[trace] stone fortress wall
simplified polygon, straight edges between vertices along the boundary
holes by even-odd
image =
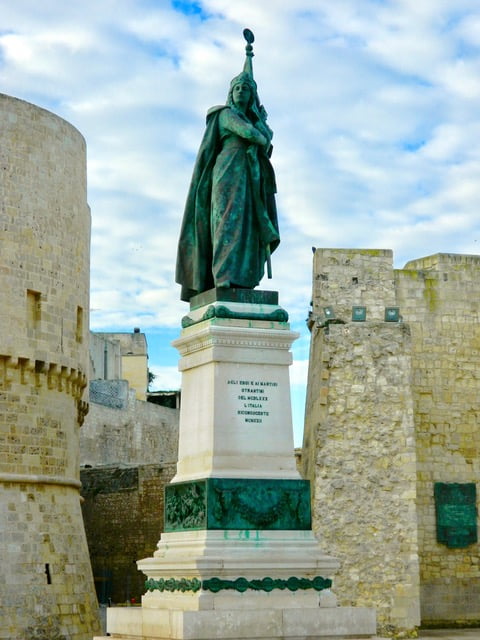
[[[449,548],[437,542],[434,490],[434,483],[476,484],[477,510],[480,497],[480,424],[480,256],[439,254],[407,263],[403,269],[394,271],[398,304],[405,321],[409,324],[412,335],[412,389],[414,402],[417,467],[417,506],[420,567],[420,599],[423,620],[480,620],[480,552],[478,543],[458,548]]]
[[[478,543],[455,549],[438,542],[434,498],[434,483],[474,483],[478,481],[480,436],[477,423],[480,406],[479,382],[477,372],[479,335],[478,300],[480,257],[441,254],[408,263],[403,270],[393,270],[391,251],[369,250],[317,249],[314,257],[313,280],[313,305],[310,320],[312,334],[303,455],[303,473],[312,480],[315,527],[326,549],[341,559],[343,565],[333,584],[340,601],[376,606],[380,630],[387,632],[412,629],[421,622],[466,622],[480,619]]]
[[[89,274],[90,211],[86,199],[86,156],[84,139],[70,124],[43,109],[8,96],[0,95],[0,196],[1,218],[0,275],[0,470],[0,557],[2,568],[0,579],[0,638],[34,637],[47,630],[53,638],[57,633],[72,640],[87,640],[98,628],[98,613],[80,505],[78,432],[87,410]]]
[[[109,407],[104,399],[91,401],[89,413],[82,428],[80,440],[80,462],[82,467],[95,467],[111,465],[140,465],[145,464],[176,463],[178,452],[178,429],[179,411],[136,399],[134,391],[127,384],[127,390],[122,396],[122,404],[118,406],[116,399],[120,396],[113,394],[108,400]]]
[[[153,553],[163,528],[163,504],[164,488],[175,474],[178,451],[178,434],[179,410],[139,399],[146,396],[148,355],[145,335],[136,328],[131,334],[91,333],[90,358],[91,363],[90,398],[90,410],[81,431],[80,442],[80,457],[83,505],[82,509],[98,599],[101,604],[139,602],[144,590],[145,576],[137,569],[136,561]]]
[[[160,406],[135,399],[135,391],[129,389],[125,406],[107,406],[91,401],[89,413],[82,428],[80,454],[83,505],[82,509],[97,594],[100,603],[129,603],[132,599],[138,602],[145,591],[145,576],[137,569],[136,561],[153,553],[164,525],[164,488],[175,474],[178,451],[178,410]]]
[[[136,465],[119,464],[81,469],[83,503],[82,508],[99,604],[140,602],[140,598],[145,592],[145,575],[138,570],[136,561],[152,555],[164,526],[164,488],[176,473],[176,461]]]
[[[317,250],[314,255],[313,322],[303,453],[304,473],[312,482],[314,527],[325,549],[341,561],[341,567],[334,579],[334,590],[342,603],[376,607],[380,630],[412,628],[419,623],[418,601],[419,597],[417,533],[415,502],[416,478],[413,406],[410,385],[411,374],[410,333],[406,324],[384,322],[384,308],[395,303],[391,251]],[[353,305],[366,307],[366,322],[351,322]],[[324,316],[324,307],[330,307],[336,318]]]

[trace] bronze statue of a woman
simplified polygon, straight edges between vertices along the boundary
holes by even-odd
[[[182,287],[181,299],[187,301],[195,295],[215,287],[254,289],[264,276],[265,262],[270,270],[270,255],[280,242],[274,193],[276,189],[274,172],[270,162],[272,132],[266,122],[266,113],[259,100],[252,70],[252,32],[246,29],[244,35],[247,42],[244,70],[231,81],[226,105],[213,107],[208,111],[206,130],[197,156],[184,213],[177,254],[176,280]]]

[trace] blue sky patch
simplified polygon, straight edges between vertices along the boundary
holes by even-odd
[[[401,147],[405,150],[409,152],[414,152],[421,148],[421,147],[425,145],[425,140],[421,139],[417,140],[404,141]]]
[[[172,0],[171,4],[174,10],[178,11],[186,15],[193,15],[199,17],[204,20],[208,18],[209,14],[204,10],[200,2],[195,1],[181,0]]]

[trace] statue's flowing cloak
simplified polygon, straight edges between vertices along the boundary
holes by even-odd
[[[187,301],[193,296],[216,286],[238,286],[253,288],[258,284],[263,276],[267,253],[273,252],[280,242],[274,194],[276,190],[274,172],[266,153],[259,147],[232,135],[233,144],[227,145],[220,135],[219,122],[220,113],[228,106],[218,106],[209,110],[206,129],[197,157],[187,198],[178,246],[176,273],[176,280],[182,287],[181,299]],[[218,175],[227,176],[227,186],[219,187]],[[234,201],[242,197],[241,209]],[[214,183],[214,167],[217,177]]]

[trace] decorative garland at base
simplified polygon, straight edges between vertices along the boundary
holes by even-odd
[[[203,584],[197,578],[189,579],[182,578],[178,580],[173,578],[165,579],[160,578],[159,580],[149,579],[145,581],[145,588],[151,592],[155,590],[164,591],[171,591],[169,592],[179,591],[183,592],[190,591],[196,592],[200,590]]]
[[[146,589],[151,592],[157,590],[162,592],[167,591],[172,592],[176,591],[185,592],[189,591],[196,592],[201,589],[217,593],[222,590],[234,590],[242,593],[249,589],[256,591],[262,591],[269,592],[275,589],[286,590],[292,591],[312,589],[319,591],[332,587],[332,580],[318,576],[312,579],[292,577],[286,579],[275,579],[268,577],[261,579],[248,580],[247,578],[241,577],[234,580],[226,580],[215,577],[201,581],[197,578],[189,579],[186,578],[178,579],[173,578],[156,580],[152,579],[148,579],[145,584]]]

